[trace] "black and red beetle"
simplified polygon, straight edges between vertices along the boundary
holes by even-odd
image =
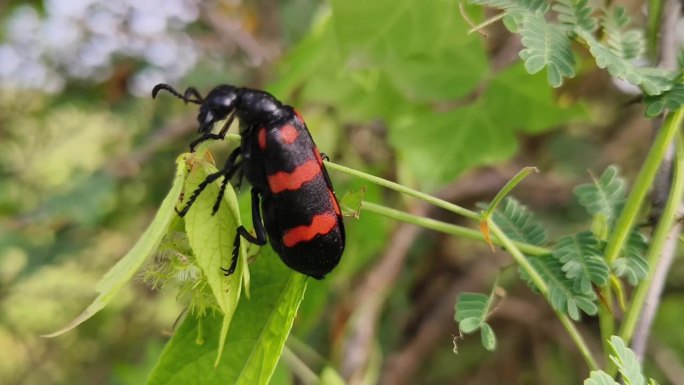
[[[322,158],[301,116],[290,106],[283,104],[270,94],[264,91],[229,85],[218,85],[203,98],[195,88],[190,87],[182,94],[167,84],[157,84],[152,91],[153,99],[160,90],[165,90],[186,102],[201,105],[198,119],[200,136],[189,145],[192,152],[203,140],[222,140],[236,117],[240,123],[241,145],[231,153],[222,169],[207,176],[190,197],[179,215],[184,216],[207,185],[223,177],[220,191],[212,212],[217,213],[227,183],[237,174],[240,181],[243,175],[252,186],[252,218],[256,236],[251,235],[242,225],[237,229],[231,264],[225,275],[232,274],[236,266],[241,237],[254,244],[265,245],[268,236],[273,248],[287,266],[299,272],[320,280],[338,264],[345,246],[345,232],[340,208]],[[215,123],[226,120],[218,134],[212,131]]]

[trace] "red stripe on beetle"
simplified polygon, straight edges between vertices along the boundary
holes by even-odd
[[[258,133],[258,144],[260,149],[264,150],[266,147],[266,130],[265,128],[261,128]]]
[[[284,126],[279,129],[280,137],[283,142],[287,144],[291,144],[295,142],[298,138],[299,134],[297,130],[294,126],[288,124]]]
[[[303,226],[299,226],[285,231],[283,238],[283,244],[287,247],[292,247],[301,242],[306,242],[312,240],[315,236],[328,234],[333,229],[337,226],[337,218],[331,214],[318,214],[313,217],[311,224]]]
[[[278,193],[287,190],[297,190],[304,184],[316,178],[321,172],[321,168],[316,159],[312,159],[300,165],[291,173],[283,172],[278,172],[272,175],[267,176],[269,186],[272,193]]]
[[[304,120],[302,116],[299,112],[300,111],[294,110],[294,112],[297,118],[302,122],[304,122]]]
[[[333,191],[329,189],[328,190],[329,196],[335,212],[337,215],[341,215],[341,211],[338,203]]]

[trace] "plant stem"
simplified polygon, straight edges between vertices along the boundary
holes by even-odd
[[[285,345],[283,347],[282,358],[290,368],[295,375],[301,380],[304,385],[314,385],[320,383],[318,375],[311,370],[304,362]]]
[[[659,166],[669,145],[678,129],[684,116],[684,108],[669,114],[660,130],[636,179],[632,190],[629,195],[624,208],[616,223],[615,229],[609,238],[604,257],[609,265],[617,258],[625,243],[639,213],[639,211],[648,192],[651,187]]]
[[[535,167],[525,167],[516,174],[516,175],[505,184],[503,188],[499,191],[491,202],[482,216],[481,221],[487,221],[501,201],[509,194],[512,189],[516,187],[519,183],[531,173],[533,172],[537,173],[540,171]]]
[[[358,177],[396,191],[418,198],[436,206],[476,221],[480,221],[480,216],[474,212],[432,196],[428,195],[387,180],[356,170],[326,161],[326,166],[332,169]],[[532,266],[516,244],[504,234],[494,222],[490,220],[489,227],[496,238],[526,272],[544,296],[548,303],[548,287],[542,278]],[[591,371],[599,368],[585,341],[568,316],[556,311],[557,315],[582,354]],[[456,229],[446,226],[438,225],[438,221],[431,222],[428,218],[423,218],[419,221],[414,221],[411,215],[395,210],[363,202],[362,206],[369,210],[381,211],[385,215],[393,215],[410,221],[417,224],[427,224],[438,227],[443,230],[457,231],[462,236],[466,236],[467,232],[460,228]],[[484,239],[483,235],[478,232],[478,239]]]
[[[479,221],[479,214],[446,201],[418,191],[412,189],[394,182],[350,168],[334,163],[325,160],[325,166],[331,169],[354,176],[358,177],[373,183],[390,189],[422,200],[433,205],[473,220]]]
[[[677,218],[678,211],[681,204],[682,195],[684,192],[684,140],[681,133],[676,137],[676,155],[673,176],[672,185],[665,208],[655,231],[646,257],[649,267],[649,271],[647,276],[644,280],[640,282],[632,298],[631,304],[627,313],[624,321],[620,330],[620,337],[628,343],[632,338],[635,329],[640,316],[645,317],[642,314],[648,291],[654,283],[653,279],[669,233]]]
[[[507,250],[521,267],[525,270],[546,300],[550,303],[548,296],[548,287],[542,278],[519,249],[503,232],[493,221],[489,221],[489,225],[490,229],[495,236],[502,241]],[[596,370],[599,368],[596,361],[583,338],[573,323],[568,316],[554,309],[554,311],[576,345],[588,366],[590,370]]]
[[[484,241],[484,237],[481,232],[473,229],[444,222],[433,219],[415,215],[381,205],[362,200],[361,209],[370,212],[400,221],[414,224],[418,226],[452,235],[474,240]],[[513,243],[519,250],[528,255],[539,256],[550,254],[552,251],[546,248],[521,242],[513,241]],[[496,245],[503,246],[503,243],[498,237],[493,240]]]

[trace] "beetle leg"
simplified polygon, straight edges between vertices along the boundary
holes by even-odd
[[[190,144],[190,152],[194,152],[197,146],[201,143],[208,140],[224,140],[228,130],[235,119],[235,115],[231,114],[224,125],[221,130],[218,134],[211,133],[211,129],[210,125],[201,125],[198,131],[204,133],[200,137],[194,140]]]
[[[266,234],[260,209],[260,191],[256,188],[252,188],[251,192],[252,216],[253,225],[257,236],[254,236],[246,230],[246,228],[242,225],[238,227],[232,252],[232,258],[230,267],[227,269],[221,269],[224,271],[224,275],[228,276],[232,274],[236,268],[240,245],[241,237],[245,238],[248,242],[256,244],[261,246],[265,245],[267,241]]]
[[[184,208],[180,211],[176,210],[180,217],[185,216],[203,190],[211,183],[222,176],[232,175],[239,167],[240,169],[241,162],[236,162],[237,157],[240,155],[240,147],[238,147],[230,154],[223,169],[222,169],[215,173],[209,174],[198,186],[188,200]]]

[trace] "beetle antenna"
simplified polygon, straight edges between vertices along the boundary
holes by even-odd
[[[196,104],[202,104],[201,98],[200,100],[194,99],[190,99],[185,95],[182,94],[169,85],[168,84],[160,83],[155,86],[152,91],[152,96],[154,99],[160,90],[165,90],[187,103],[188,102]],[[192,93],[194,97],[199,97],[199,93],[192,87],[186,90],[186,94]]]
[[[198,104],[200,104],[203,102],[203,98],[197,89],[193,87],[188,87],[184,93],[183,95],[183,99],[187,102]],[[189,98],[192,96],[194,99]]]

